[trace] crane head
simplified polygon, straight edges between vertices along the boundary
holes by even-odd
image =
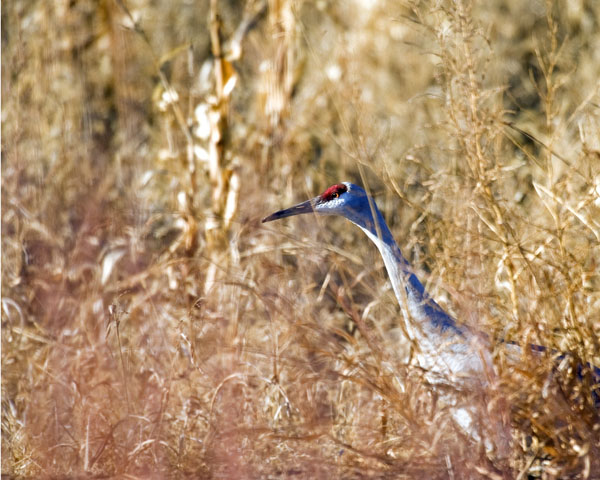
[[[348,182],[343,182],[331,186],[318,196],[289,208],[278,211],[268,216],[262,220],[263,223],[291,216],[310,213],[314,213],[322,215],[337,215],[345,217],[361,227],[372,227],[374,215],[378,215],[378,211],[374,202],[361,187]]]

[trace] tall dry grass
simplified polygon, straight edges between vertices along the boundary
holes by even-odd
[[[4,2],[2,26],[2,473],[12,477],[126,476],[130,478],[600,478],[600,418],[592,403],[589,382],[575,382],[574,364],[590,362],[600,365],[600,106],[600,8],[594,0],[518,2],[303,2],[297,1],[201,2],[85,1],[75,2]],[[455,426],[437,387],[428,386],[406,360],[411,348],[399,327],[398,309],[377,252],[360,231],[341,219],[303,217],[263,227],[258,220],[273,210],[314,195],[341,179],[363,184],[374,194],[401,246],[436,299],[463,322],[498,339],[549,347],[536,358],[524,353],[514,366],[507,362],[502,344],[493,352],[498,372],[497,387],[486,392],[457,391],[457,401],[478,406],[480,435],[493,436],[498,414],[510,411],[513,444],[508,455],[488,451]],[[553,351],[572,352],[557,370]]]

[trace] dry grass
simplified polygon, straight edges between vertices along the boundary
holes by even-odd
[[[481,434],[492,435],[500,413],[510,408],[513,443],[508,455],[486,452],[454,426],[447,407],[407,362],[397,307],[378,254],[361,232],[342,219],[299,218],[263,227],[258,221],[267,213],[313,195],[341,179],[363,184],[373,192],[404,251],[437,299],[464,322],[495,337],[572,352],[571,362],[600,362],[600,4],[592,0],[532,2],[303,2],[299,1],[199,2],[82,2],[4,2],[2,20],[2,473],[13,477],[252,478],[600,478],[600,416],[592,404],[589,382],[579,383],[568,364],[553,372],[552,349],[536,359],[524,354],[515,367],[506,365],[501,346],[496,353],[499,386],[490,392],[457,392],[457,402],[479,405]]]

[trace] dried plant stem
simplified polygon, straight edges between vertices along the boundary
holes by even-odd
[[[109,308],[109,314],[111,322],[109,328],[113,323],[116,332],[117,342],[121,367],[122,378],[126,401],[127,409],[128,413],[132,413],[128,384],[129,380],[123,354],[120,331],[121,313],[116,305],[112,304]]]
[[[224,175],[223,154],[223,139],[227,129],[227,99],[223,93],[224,85],[224,66],[225,60],[222,54],[220,32],[220,21],[218,13],[218,0],[210,0],[210,11],[209,26],[211,42],[211,48],[214,64],[214,76],[215,84],[214,91],[216,98],[215,104],[211,106],[210,118],[211,124],[211,133],[209,141],[209,174],[212,190],[212,206],[213,214],[219,216],[222,212],[224,200],[224,192],[226,179]]]

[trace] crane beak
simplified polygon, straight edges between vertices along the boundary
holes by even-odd
[[[312,199],[301,203],[289,208],[282,210],[276,212],[264,218],[261,223],[263,223],[288,217],[303,214],[312,213],[315,211],[314,206],[316,199]]]

